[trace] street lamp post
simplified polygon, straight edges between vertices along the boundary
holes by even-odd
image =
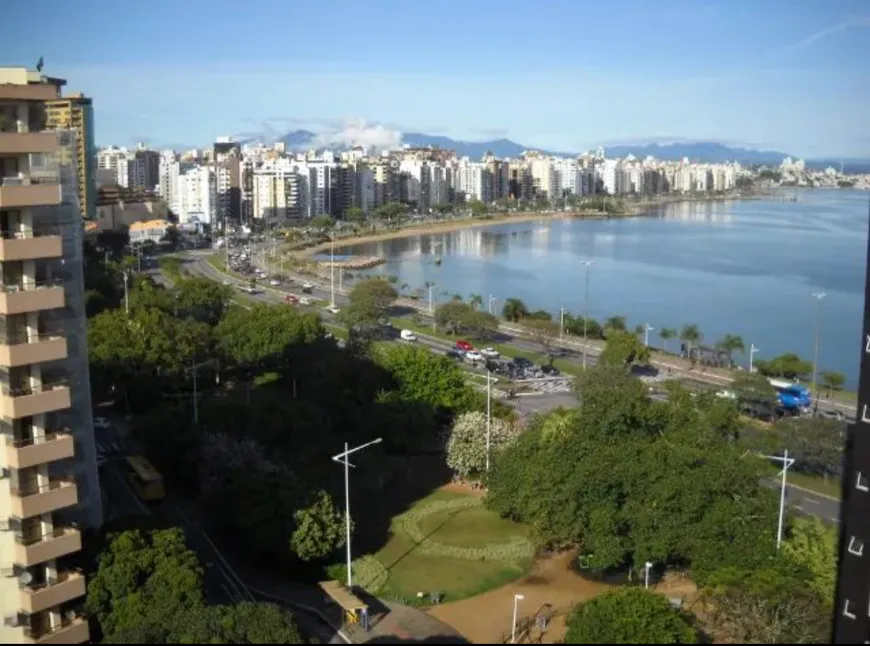
[[[768,459],[783,463],[783,468],[781,472],[782,477],[779,514],[778,529],[776,545],[777,550],[781,548],[784,520],[785,500],[787,485],[787,470],[794,464],[795,460],[788,457],[788,451],[785,450],[783,456],[764,456]]]
[[[494,308],[494,304],[498,299],[494,297],[490,294],[488,300],[488,310],[490,314],[494,315],[495,313]]]
[[[755,345],[751,343],[749,353],[749,370],[750,374],[754,372],[754,355],[760,350]]]
[[[198,414],[198,401],[197,378],[197,369],[204,366],[213,364],[213,360],[210,360],[193,365],[185,370],[192,373],[193,387],[193,418],[194,424],[198,424],[199,419]]]
[[[566,311],[565,308],[560,308],[560,329],[559,333],[560,343],[563,339],[564,331],[564,320]]]
[[[588,315],[589,287],[591,268],[593,261],[589,260],[582,263],[586,269],[585,284],[584,309],[584,318],[583,333],[584,337],[583,360],[583,369],[587,369],[588,341]]]
[[[520,594],[516,594],[514,597],[514,606],[513,613],[512,630],[512,634],[511,643],[514,644],[516,643],[516,633],[518,614],[518,610],[519,602],[525,600],[524,595]]]
[[[129,315],[129,294],[128,289],[129,273],[125,270],[121,272],[123,277],[124,287],[124,292],[125,312],[128,317]]]
[[[349,469],[352,466],[349,461],[349,456],[364,449],[382,443],[382,437],[352,449],[345,442],[345,451],[333,457],[333,461],[344,465],[345,475],[346,515],[346,541],[347,563],[347,584],[348,590],[352,590],[353,585],[352,572],[351,524],[350,501],[350,486]]]
[[[644,327],[644,344],[647,348],[649,345],[649,332],[655,330],[655,328],[650,326],[651,325],[647,322]]]
[[[815,328],[814,351],[812,382],[812,393],[815,394],[815,403],[814,410],[818,410],[818,400],[819,400],[817,387],[818,365],[820,346],[821,310],[821,302],[827,294],[823,292],[816,292],[811,295],[816,299],[816,321]]]
[[[649,590],[650,571],[654,564],[650,562],[645,562],[645,577],[644,581],[645,589]]]

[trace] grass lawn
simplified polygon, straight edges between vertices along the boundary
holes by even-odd
[[[389,571],[389,580],[379,597],[404,599],[408,603],[416,604],[417,592],[439,593],[444,601],[449,602],[477,595],[506,584],[524,575],[532,565],[532,557],[503,561],[474,561],[442,556],[422,554],[416,543],[406,534],[398,521],[394,520],[391,540],[375,556]],[[481,505],[463,510],[439,510],[419,519],[418,526],[430,540],[444,545],[466,548],[483,548],[487,546],[502,545],[516,537],[528,537],[528,531],[526,527],[499,518]],[[433,502],[466,499],[470,496],[445,492],[438,492],[415,503],[414,510]]]
[[[819,476],[805,474],[797,472],[793,472],[790,470],[787,477],[787,481],[791,484],[825,495],[840,499],[841,495],[841,481],[837,478],[829,478],[826,480]]]

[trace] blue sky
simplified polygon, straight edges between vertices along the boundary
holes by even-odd
[[[152,0],[146,3],[46,0],[35,31],[33,11],[18,1],[3,9],[0,65],[33,65],[42,54],[46,73],[67,78],[69,90],[81,90],[94,97],[98,144],[202,145],[223,134],[280,133],[302,127],[318,130],[351,128],[362,138],[384,137],[385,130],[418,131],[472,140],[505,136],[526,145],[573,151],[601,144],[656,140],[697,139],[774,149],[804,156],[870,156],[870,1],[862,0],[623,0],[617,3],[578,0],[443,0],[437,3],[405,0],[247,0]]]

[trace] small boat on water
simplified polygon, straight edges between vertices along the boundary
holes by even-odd
[[[440,257],[436,257],[434,262],[436,266],[440,266],[442,263],[442,258]]]

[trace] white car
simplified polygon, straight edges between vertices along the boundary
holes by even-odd
[[[474,350],[470,350],[465,353],[465,358],[467,361],[476,362],[483,360],[483,355],[478,351]]]
[[[227,280],[224,280],[223,283],[224,286],[230,286],[232,284],[231,281]]]
[[[303,297],[299,299],[299,304],[305,306],[311,305],[311,299],[304,297]]]
[[[280,286],[280,281],[276,279],[273,279],[269,281],[269,284],[272,286]]]
[[[102,430],[106,430],[111,428],[111,424],[107,418],[103,417],[95,417],[93,420],[93,425],[95,429]]]
[[[331,305],[324,309],[332,314],[337,314],[340,312],[340,308],[334,305]]]
[[[309,289],[309,290],[314,288],[314,286],[313,284],[309,282],[306,282],[302,285],[303,289]]]
[[[403,329],[400,333],[400,338],[406,341],[413,342],[417,340],[417,337],[413,331],[407,329]]]
[[[480,351],[480,354],[484,357],[488,359],[496,359],[501,355],[496,349],[489,347]]]

